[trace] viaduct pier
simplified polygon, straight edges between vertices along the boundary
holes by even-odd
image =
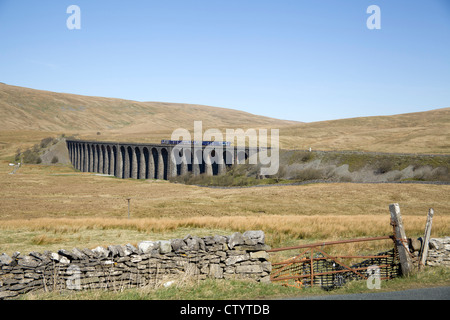
[[[147,179],[162,179],[167,180],[172,177],[190,172],[194,175],[204,174],[211,175],[219,175],[225,173],[226,167],[236,163],[244,163],[254,154],[258,152],[257,148],[235,147],[228,145],[210,145],[202,143],[198,146],[194,143],[187,145],[178,144],[163,139],[161,144],[107,142],[76,140],[66,140],[70,160],[75,169],[85,172],[93,172],[110,175],[120,178]]]

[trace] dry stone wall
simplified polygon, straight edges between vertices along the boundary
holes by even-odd
[[[443,266],[450,267],[450,236],[442,238],[434,238],[430,239],[428,255],[426,265],[431,266]]]
[[[159,283],[172,283],[190,277],[197,279],[215,278],[220,279],[252,279],[256,281],[266,282],[270,281],[271,265],[267,251],[271,248],[266,245],[264,231],[248,231],[242,234],[237,232],[229,236],[217,236],[197,237],[188,235],[183,239],[175,239],[163,241],[141,241],[137,247],[130,244],[124,245],[113,245],[91,249],[81,249],[75,248],[70,251],[62,249],[57,252],[32,252],[27,255],[22,255],[17,252],[10,256],[4,253],[0,256],[0,299],[13,298],[21,294],[37,290],[51,291],[62,290],[104,289],[119,290],[132,287],[139,287]]]

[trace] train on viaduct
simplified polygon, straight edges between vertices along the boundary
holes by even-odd
[[[198,144],[193,141],[188,145],[182,145],[178,141],[162,140],[160,144],[127,143],[73,140],[66,140],[70,160],[75,169],[85,172],[94,172],[114,176],[119,178],[148,179],[162,179],[167,180],[172,177],[190,172],[194,175],[204,174],[209,175],[220,175],[226,172],[226,167],[238,163],[243,163],[258,151],[248,147],[233,147],[226,143],[202,142]],[[205,150],[209,145],[209,150],[206,156],[210,159],[205,159]],[[217,161],[221,156],[224,161]]]

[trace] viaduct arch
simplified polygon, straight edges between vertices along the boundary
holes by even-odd
[[[119,178],[148,179],[162,179],[167,180],[172,177],[190,172],[194,175],[204,174],[211,175],[220,175],[226,172],[226,167],[236,163],[243,163],[248,160],[252,149],[248,148],[226,147],[212,148],[205,157],[210,161],[204,161],[205,146],[198,148],[181,148],[174,150],[175,145],[165,144],[122,143],[78,140],[66,140],[70,160],[74,168],[84,172],[93,172],[115,176]],[[177,163],[174,157],[174,152],[178,158],[184,160]],[[217,161],[221,156],[224,161]]]

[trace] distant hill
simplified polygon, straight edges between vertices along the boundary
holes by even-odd
[[[280,143],[290,149],[307,149],[311,148],[317,150],[340,150],[369,151],[393,153],[450,153],[450,108],[444,108],[429,111],[386,116],[359,117],[355,118],[297,124],[289,127],[285,127],[280,130]]]
[[[36,130],[43,131],[77,133],[85,135],[99,132],[104,133],[119,133],[125,135],[143,135],[156,132],[171,132],[177,128],[192,128],[194,120],[203,120],[203,128],[251,128],[266,127],[271,128],[295,124],[295,121],[285,121],[256,115],[236,110],[200,105],[159,102],[142,102],[112,98],[87,96],[38,90],[8,85],[0,83],[0,111],[2,115],[0,119],[0,130]]]
[[[219,128],[225,135],[225,129],[250,128],[280,128],[280,146],[287,149],[342,150],[418,153],[450,153],[450,108],[438,109],[430,111],[389,116],[364,117],[307,123],[282,120],[256,115],[236,110],[201,105],[159,102],[143,102],[111,98],[87,96],[38,90],[0,83],[0,157],[13,154],[18,148],[27,148],[45,137],[63,134],[83,139],[142,142],[158,142],[162,139],[168,139],[175,128],[187,128],[192,134],[194,121],[202,120],[204,130],[210,128]]]

